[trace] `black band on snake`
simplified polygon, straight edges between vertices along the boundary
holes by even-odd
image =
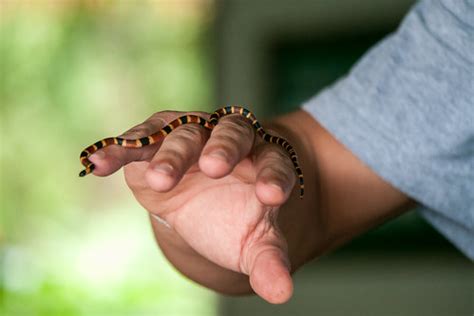
[[[93,153],[102,148],[113,145],[117,145],[128,148],[138,148],[150,145],[158,142],[175,129],[181,125],[193,123],[198,124],[210,130],[211,130],[217,125],[220,118],[227,115],[238,114],[242,116],[250,123],[260,137],[267,142],[279,145],[285,149],[289,155],[294,167],[298,178],[300,190],[300,199],[304,194],[304,184],[303,173],[299,165],[297,154],[292,146],[283,138],[266,133],[252,112],[240,106],[227,106],[217,110],[211,115],[209,121],[197,115],[188,115],[182,116],[172,121],[160,130],[148,136],[133,140],[116,137],[111,137],[100,140],[83,150],[80,155],[80,160],[85,169],[80,172],[78,176],[83,177],[90,173],[95,169],[95,165],[88,159]]]

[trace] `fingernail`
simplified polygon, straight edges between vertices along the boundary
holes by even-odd
[[[98,151],[91,155],[91,157],[97,157],[99,159],[103,159],[105,156],[105,152],[103,151]]]
[[[172,173],[173,169],[173,168],[170,164],[166,164],[167,163],[163,164],[158,164],[154,166],[154,170],[157,172],[167,175],[170,175]]]
[[[223,150],[219,150],[221,149],[213,151],[207,155],[227,162],[228,160],[228,158],[226,152]]]

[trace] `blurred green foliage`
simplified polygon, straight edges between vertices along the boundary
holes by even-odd
[[[54,1],[25,4],[19,0],[1,3],[0,35],[1,201],[2,227],[0,231],[1,255],[0,315],[211,315],[215,313],[215,296],[184,279],[173,270],[155,246],[147,217],[128,192],[120,174],[102,179],[94,177],[79,179],[77,174],[81,167],[77,156],[82,148],[103,137],[119,134],[159,110],[211,110],[211,72],[206,39],[212,17],[212,6],[206,1],[178,1],[174,6],[168,1],[138,2],[133,1],[99,2]]]

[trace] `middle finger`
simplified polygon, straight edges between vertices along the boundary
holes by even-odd
[[[239,115],[229,115],[219,119],[218,123],[212,131],[212,133],[203,150],[199,163],[200,169],[208,176],[212,178],[218,178],[223,177],[231,173],[235,166],[244,158],[249,155],[254,143],[255,133],[250,123],[243,117]]]

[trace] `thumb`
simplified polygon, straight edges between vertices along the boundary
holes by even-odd
[[[250,284],[253,290],[260,296],[267,301],[274,304],[279,304],[287,302],[291,298],[293,291],[293,286],[292,279],[290,275],[289,261],[287,252],[273,244],[265,242],[254,247],[249,254],[251,259],[249,268]]]

